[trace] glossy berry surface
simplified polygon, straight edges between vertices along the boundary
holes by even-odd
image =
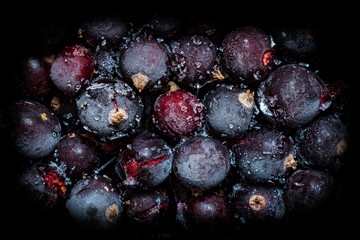
[[[60,90],[66,93],[73,95],[76,93],[88,83],[93,73],[94,69],[94,65],[92,57],[88,49],[81,45],[74,45],[66,48],[59,54],[51,66],[50,73],[51,78],[55,86]]]
[[[255,102],[254,101],[254,92],[236,87],[232,85],[221,85],[209,92],[204,100],[206,125],[210,131],[212,135],[230,139],[240,138],[249,127],[253,116]]]
[[[169,59],[168,55],[168,51],[164,45],[156,39],[155,39],[150,36],[148,37],[140,37],[131,42],[123,52],[121,56],[120,63],[121,68],[124,74],[128,81],[132,83],[132,85],[140,91],[140,92],[145,89],[158,88],[162,87],[162,82],[165,80],[169,73],[168,64]]]
[[[30,207],[29,202],[33,204],[42,210],[48,210],[55,207],[60,205],[61,201],[65,198],[67,191],[67,187],[64,182],[64,178],[48,166],[44,164],[33,164],[26,167],[17,178],[18,186],[26,195],[27,203]]]
[[[135,91],[127,84],[123,81],[114,79],[114,80],[101,79],[89,85],[77,100],[77,105],[79,117],[80,120],[86,128],[88,130],[98,135],[110,138],[117,138],[135,132],[140,124],[143,108],[142,101]]]
[[[322,110],[327,109],[329,102],[324,101],[327,97],[327,91],[321,80],[311,71],[295,64],[288,64],[277,69],[263,82],[260,85],[257,92],[258,98],[258,105],[263,115],[272,122],[284,127],[293,128],[303,125],[311,121]]]
[[[23,91],[24,95],[35,99],[39,99],[49,94],[51,89],[52,89],[53,85],[52,81],[50,77],[50,65],[41,58],[36,56],[30,56],[32,57],[27,57],[22,60],[20,77],[19,82],[20,87]]]
[[[57,149],[57,154],[58,160],[66,166],[66,176],[72,179],[81,179],[85,174],[91,175],[95,169],[99,167],[100,163],[99,153],[96,148],[94,143],[82,136],[74,134],[70,134],[64,137],[59,141]]]
[[[272,47],[271,37],[261,28],[249,26],[245,26],[237,29],[229,33],[222,42],[223,54],[223,65],[228,74],[234,79],[242,81],[247,84],[252,84],[263,80],[274,66],[275,51]]]
[[[150,225],[154,226],[160,223],[163,218],[168,214],[169,208],[169,199],[166,192],[160,189],[150,189],[148,190],[132,191],[128,193],[125,197],[125,209],[124,214],[127,220],[136,225]]]
[[[73,219],[81,226],[87,229],[91,229],[93,231],[106,231],[115,228],[119,223],[121,218],[120,217],[123,211],[123,204],[120,195],[118,191],[107,178],[100,176],[96,176],[84,179],[79,181],[74,185],[66,202],[66,208]]]
[[[211,41],[211,40],[204,36],[193,35],[193,36],[186,37],[172,44],[172,67],[177,76],[180,83],[194,88],[198,88],[202,86],[213,79],[213,75],[215,71],[216,57],[216,49],[215,45]]]
[[[220,228],[225,226],[230,219],[229,207],[227,202],[225,198],[221,196],[211,193],[207,193],[197,197],[192,196],[186,203],[185,218],[186,223],[189,227],[194,229],[199,228]]]
[[[297,167],[297,162],[295,158],[294,147],[288,136],[274,128],[268,127],[264,127],[260,130],[249,131],[242,139],[237,141],[232,147],[234,159],[238,170],[242,177],[251,182],[256,183],[275,183],[284,182],[286,174],[296,169]]]
[[[115,17],[92,17],[94,18],[89,18],[82,21],[80,28],[78,29],[78,33],[79,37],[85,40],[87,44],[91,45],[93,47],[99,46],[104,47],[104,46],[115,47],[119,46],[119,44],[123,42],[129,30],[129,25],[124,21],[119,18]]]
[[[12,111],[10,117],[10,124],[9,128],[10,134],[10,140],[12,145],[19,155],[29,158],[40,158],[45,156],[54,150],[61,137],[61,126],[58,119],[50,110],[40,103],[32,101],[19,100],[11,106]]]
[[[333,170],[337,169],[344,164],[341,160],[342,160],[348,149],[348,135],[345,124],[339,118],[334,115],[324,115],[319,117],[307,126],[299,130],[297,140],[300,151],[304,159],[305,163],[316,168],[324,170],[327,169]]]
[[[232,202],[232,208],[234,212],[235,217],[238,221],[238,224],[250,224],[259,225],[278,224],[284,221],[285,217],[286,209],[285,203],[283,199],[283,193],[282,189],[274,187],[264,186],[249,185],[241,188],[236,193],[235,197]]]
[[[173,155],[171,147],[167,145],[165,141],[154,134],[147,132],[142,132],[123,142],[119,150],[119,153],[116,162],[116,172],[123,180],[123,185],[146,188],[155,186],[165,181],[170,174],[172,167],[172,163]]]
[[[230,169],[230,159],[227,147],[218,141],[208,137],[198,136],[189,138],[176,147],[174,154],[173,169],[178,180],[184,185],[190,188],[204,190],[212,188],[221,183],[226,177]]]
[[[192,134],[200,128],[202,123],[203,117],[203,110],[204,106],[196,96],[189,92],[184,90],[178,90],[176,91],[171,91],[161,95],[157,98],[154,107],[154,114],[155,122],[158,128],[166,135],[174,138],[178,138],[190,136]]]
[[[298,170],[287,180],[284,193],[284,197],[286,205],[288,209],[292,214],[301,215],[310,215],[315,212],[319,212],[325,209],[330,206],[334,196],[335,190],[335,180],[332,176],[325,172],[316,170]]]

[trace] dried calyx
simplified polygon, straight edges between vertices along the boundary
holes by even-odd
[[[123,121],[127,119],[128,115],[126,111],[125,110],[121,108],[117,108],[110,112],[110,117],[109,115],[110,121],[114,124],[119,124]]]
[[[266,200],[265,197],[262,196],[257,194],[253,194],[255,195],[251,195],[249,199],[249,205],[251,209],[255,211],[259,211],[264,209],[266,204]]]

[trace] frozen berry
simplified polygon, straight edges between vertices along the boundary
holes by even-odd
[[[250,84],[258,82],[264,79],[269,74],[271,69],[274,67],[275,51],[273,47],[271,37],[264,30],[257,27],[245,26],[232,31],[224,39],[222,44],[223,52],[223,64],[226,71],[234,80],[240,80],[247,84]]]
[[[201,228],[205,229],[210,228],[214,228],[218,229],[225,226],[230,219],[229,207],[225,198],[221,196],[214,193],[205,193],[197,197],[193,196],[187,201],[184,215],[185,217],[187,226],[193,229]]]
[[[124,41],[124,37],[128,34],[129,28],[129,24],[121,19],[116,17],[96,17],[92,18],[86,19],[82,22],[80,29],[79,27],[78,33],[79,37],[84,39],[87,43],[94,47],[99,46],[103,47],[106,46],[113,47],[117,47]]]
[[[299,130],[297,140],[300,152],[305,159],[306,163],[313,167],[320,169],[329,169],[336,170],[344,164],[342,160],[347,151],[349,142],[348,138],[346,125],[339,118],[334,115],[323,115],[318,118],[305,127]]]
[[[101,176],[92,177],[80,180],[74,185],[66,202],[66,208],[73,219],[82,227],[95,231],[105,231],[113,229],[120,223],[121,217],[123,210],[123,204],[118,190],[114,187],[109,179]]]
[[[208,137],[198,136],[186,139],[176,147],[174,155],[173,168],[175,174],[178,180],[184,185],[193,189],[205,190],[216,186],[224,180],[228,174],[230,169],[230,161],[229,152],[226,146],[222,144],[218,141]]]
[[[48,210],[57,206],[65,197],[67,192],[67,188],[61,175],[57,173],[48,166],[44,164],[38,164],[30,165],[25,168],[18,177],[18,186],[21,192],[26,196],[26,200],[23,200],[28,204],[30,203],[42,210]]]
[[[163,82],[167,77],[169,73],[168,64],[169,59],[168,54],[168,50],[162,43],[155,39],[150,36],[148,37],[137,37],[134,41],[130,42],[123,52],[120,59],[120,66],[127,80],[131,82],[140,92],[145,89],[160,88]]]
[[[40,158],[45,156],[52,152],[55,148],[60,139],[61,131],[61,127],[60,122],[56,116],[47,108],[43,105],[34,101],[19,100],[11,106],[10,120],[9,127],[10,138],[12,145],[19,155],[29,158]]]
[[[294,147],[291,140],[282,132],[270,127],[264,127],[259,130],[253,130],[248,133],[232,147],[235,163],[241,176],[247,180],[254,183],[275,183],[284,182],[286,174],[297,168],[297,162],[294,157]]]
[[[206,125],[212,134],[216,137],[221,137],[233,139],[236,138],[240,138],[245,131],[249,128],[253,115],[255,102],[254,101],[254,91],[246,90],[230,85],[221,85],[207,94],[204,102],[205,108],[205,115]]]
[[[173,71],[177,74],[178,80],[181,84],[195,88],[199,88],[209,81],[214,80],[213,76],[216,70],[217,70],[215,66],[216,62],[216,48],[214,44],[207,37],[194,35],[187,37],[176,42],[171,45],[172,49],[172,65]]]
[[[164,134],[171,137],[176,138],[186,137],[191,135],[201,127],[203,118],[203,105],[196,96],[184,90],[178,90],[176,91],[171,91],[161,95],[157,98],[154,107],[154,119],[157,126]]]
[[[136,135],[132,136],[126,141],[122,142],[116,162],[116,172],[123,180],[123,185],[134,186],[140,186],[144,188],[147,188],[155,186],[165,181],[171,172],[173,155],[172,150],[165,141],[154,134],[147,132],[143,132]]]
[[[82,178],[84,174],[92,174],[95,169],[99,167],[100,159],[94,143],[84,137],[80,135],[74,133],[63,137],[59,142],[57,149],[57,153],[58,159],[61,163],[65,164],[66,169],[65,170],[66,176],[72,179],[78,179]]]
[[[116,138],[136,132],[138,129],[142,115],[143,107],[142,100],[130,86],[121,80],[114,79],[110,80],[104,79],[97,79],[99,80],[93,83],[83,91],[77,100],[77,106],[79,113],[79,118],[86,129],[98,135],[110,138]]]
[[[312,72],[300,66],[292,64],[288,64],[276,69],[266,80],[261,83],[257,93],[259,98],[257,98],[260,110],[266,118],[272,122],[284,127],[295,128],[310,122],[321,110],[325,110],[329,105],[331,103],[326,100],[328,95],[326,88],[318,76],[317,76]]]
[[[52,89],[53,85],[52,81],[50,77],[50,65],[43,60],[42,58],[34,56],[30,56],[32,57],[27,57],[23,59],[21,66],[19,84],[20,88],[24,91],[24,95],[36,99],[40,99],[50,93],[51,88]]]
[[[240,224],[269,225],[282,223],[284,221],[286,212],[286,207],[285,203],[283,199],[283,190],[279,188],[271,186],[264,186],[250,185],[242,188],[238,191],[236,191],[234,199],[232,201],[232,209],[236,219],[237,219]]]
[[[310,215],[316,212],[321,212],[322,210],[326,210],[334,198],[336,192],[335,187],[336,183],[334,177],[322,171],[314,170],[297,170],[287,181],[285,187],[284,196],[287,208],[292,214],[297,215]]]
[[[59,54],[53,63],[50,70],[50,75],[53,82],[57,88],[66,93],[73,95],[86,85],[90,80],[92,76],[94,69],[94,65],[92,57],[88,49],[81,45],[75,45],[68,47]]]
[[[125,197],[125,209],[124,213],[126,217],[131,223],[144,226],[145,225],[158,226],[164,218],[169,212],[169,199],[166,192],[160,189],[151,189],[147,190],[129,191]]]

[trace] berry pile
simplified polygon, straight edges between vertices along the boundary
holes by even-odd
[[[350,143],[349,88],[347,82],[328,72],[322,59],[321,38],[317,31],[306,26],[287,27],[236,23],[225,28],[209,21],[187,21],[183,18],[155,16],[140,20],[111,17],[84,18],[69,25],[56,23],[48,27],[49,33],[36,38],[36,51],[21,57],[12,75],[16,88],[9,105],[1,109],[1,132],[6,138],[16,174],[13,188],[20,213],[35,214],[45,222],[47,227],[56,225],[56,231],[64,227],[90,231],[129,234],[139,234],[143,231],[161,232],[175,238],[187,233],[200,232],[236,234],[257,229],[280,229],[306,222],[310,225],[331,215],[337,217],[343,200],[343,185],[348,167]]]

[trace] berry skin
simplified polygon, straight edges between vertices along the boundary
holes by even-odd
[[[92,76],[94,69],[94,65],[92,57],[88,49],[81,45],[74,45],[66,48],[59,54],[53,63],[50,70],[50,75],[53,82],[58,89],[62,91],[71,95],[75,94],[89,82]]]
[[[10,138],[12,145],[18,154],[27,158],[40,158],[45,156],[54,150],[60,139],[61,129],[60,123],[56,116],[47,108],[43,105],[34,101],[19,100],[13,104],[11,108],[9,132],[10,132]]]
[[[334,115],[330,115],[326,114],[319,117],[303,128],[298,131],[297,143],[300,151],[305,160],[304,164],[308,164],[312,167],[322,170],[328,169],[332,170],[336,170],[344,164],[342,161],[348,149],[349,140],[345,124],[339,118]]]
[[[120,59],[120,66],[127,80],[141,92],[142,90],[147,89],[159,88],[162,86],[162,82],[166,79],[169,73],[168,64],[169,59],[168,55],[168,51],[164,45],[151,37],[143,38],[139,37],[132,41],[129,45],[123,52]]]
[[[297,168],[297,162],[294,157],[294,147],[290,138],[280,131],[274,128],[264,126],[264,127],[259,130],[254,130],[249,132],[240,140],[235,143],[232,148],[235,162],[238,171],[241,175],[244,178],[248,181],[254,183],[283,183],[287,174]]]
[[[187,139],[178,145],[175,149],[173,164],[173,170],[178,180],[184,185],[192,189],[203,190],[209,189],[218,185],[225,179],[230,169],[230,160],[228,148],[216,140],[208,137],[196,136]]]
[[[123,184],[129,186],[138,186],[145,188],[153,187],[165,181],[171,172],[173,155],[172,150],[165,141],[154,134],[147,132],[142,132],[122,142],[116,162],[116,166],[115,170],[119,177],[123,179]]]
[[[266,225],[273,224],[278,224],[284,221],[285,217],[286,209],[285,203],[283,199],[283,191],[282,189],[270,186],[262,186],[250,185],[242,188],[235,193],[235,197],[232,201],[232,209],[236,219],[242,224]]]
[[[159,225],[164,218],[169,212],[169,198],[167,194],[164,190],[158,189],[153,189],[133,191],[128,192],[125,197],[125,207],[124,214],[127,219],[132,223],[136,225],[141,226],[149,225],[153,227]]]
[[[77,100],[78,115],[80,120],[86,129],[98,135],[110,138],[118,138],[126,135],[130,133],[135,133],[138,129],[142,115],[143,107],[142,100],[130,86],[123,81],[115,79],[111,80],[103,79],[99,79],[93,83],[83,91]]]
[[[67,192],[67,188],[61,176],[49,167],[43,164],[34,164],[26,167],[18,177],[18,186],[21,191],[25,194],[27,203],[33,204],[43,210],[47,210],[55,207],[59,205],[61,201],[65,198]]]
[[[78,179],[82,178],[84,174],[91,174],[95,169],[99,167],[100,159],[97,151],[94,144],[84,137],[78,135],[72,134],[74,135],[68,135],[64,137],[59,141],[57,149],[58,157],[59,161],[65,164],[66,168],[66,176],[72,179]]]
[[[212,135],[224,137],[228,139],[233,139],[240,138],[249,127],[253,116],[255,102],[254,101],[254,93],[249,90],[244,90],[231,85],[219,85],[216,89],[211,91],[207,94],[204,102],[206,115],[205,116],[206,124]]]
[[[209,227],[218,229],[225,226],[230,219],[229,207],[224,197],[217,195],[213,193],[205,193],[197,197],[193,196],[187,201],[184,215],[186,223],[189,227],[194,229],[201,228],[209,228]]]
[[[334,199],[335,194],[336,184],[334,177],[325,172],[320,171],[316,170],[298,170],[289,178],[288,178],[285,186],[284,197],[287,208],[293,215],[309,215],[325,210],[329,207],[331,207],[331,203]]]
[[[177,74],[178,80],[180,83],[193,88],[198,88],[202,86],[213,79],[213,75],[215,70],[216,58],[216,48],[214,44],[205,36],[201,36],[193,35],[185,38],[176,42],[172,44],[172,56],[173,54],[172,65],[173,71]]]
[[[107,178],[99,176],[92,177],[80,180],[74,185],[66,202],[66,208],[71,216],[80,226],[93,231],[107,231],[115,228],[120,222],[123,209],[123,204],[121,200],[121,197],[118,191]]]
[[[90,18],[83,21],[81,26],[78,31],[79,37],[84,39],[87,43],[93,47],[99,46],[103,47],[105,46],[114,47],[118,47],[124,40],[124,38],[127,34],[130,26],[119,18],[113,17],[98,17],[96,18]]]
[[[264,81],[260,85],[257,92],[258,97],[257,99],[260,110],[269,121],[288,128],[295,128],[310,122],[321,110],[325,110],[330,104],[325,100],[328,96],[326,87],[322,83],[320,79],[312,72],[300,66],[293,64],[288,64],[277,69]]]
[[[200,128],[202,123],[203,117],[203,105],[196,96],[184,90],[178,90],[176,91],[171,91],[161,95],[157,98],[154,107],[154,116],[155,122],[158,128],[167,136],[174,138],[179,138],[186,137],[191,135]]]
[[[275,51],[272,47],[271,37],[263,30],[259,28],[250,26],[247,26],[240,28],[233,31],[228,34],[223,41],[222,45],[223,51],[223,64],[226,71],[232,79],[242,81],[246,84],[253,84],[262,80],[267,76],[274,65]]]

